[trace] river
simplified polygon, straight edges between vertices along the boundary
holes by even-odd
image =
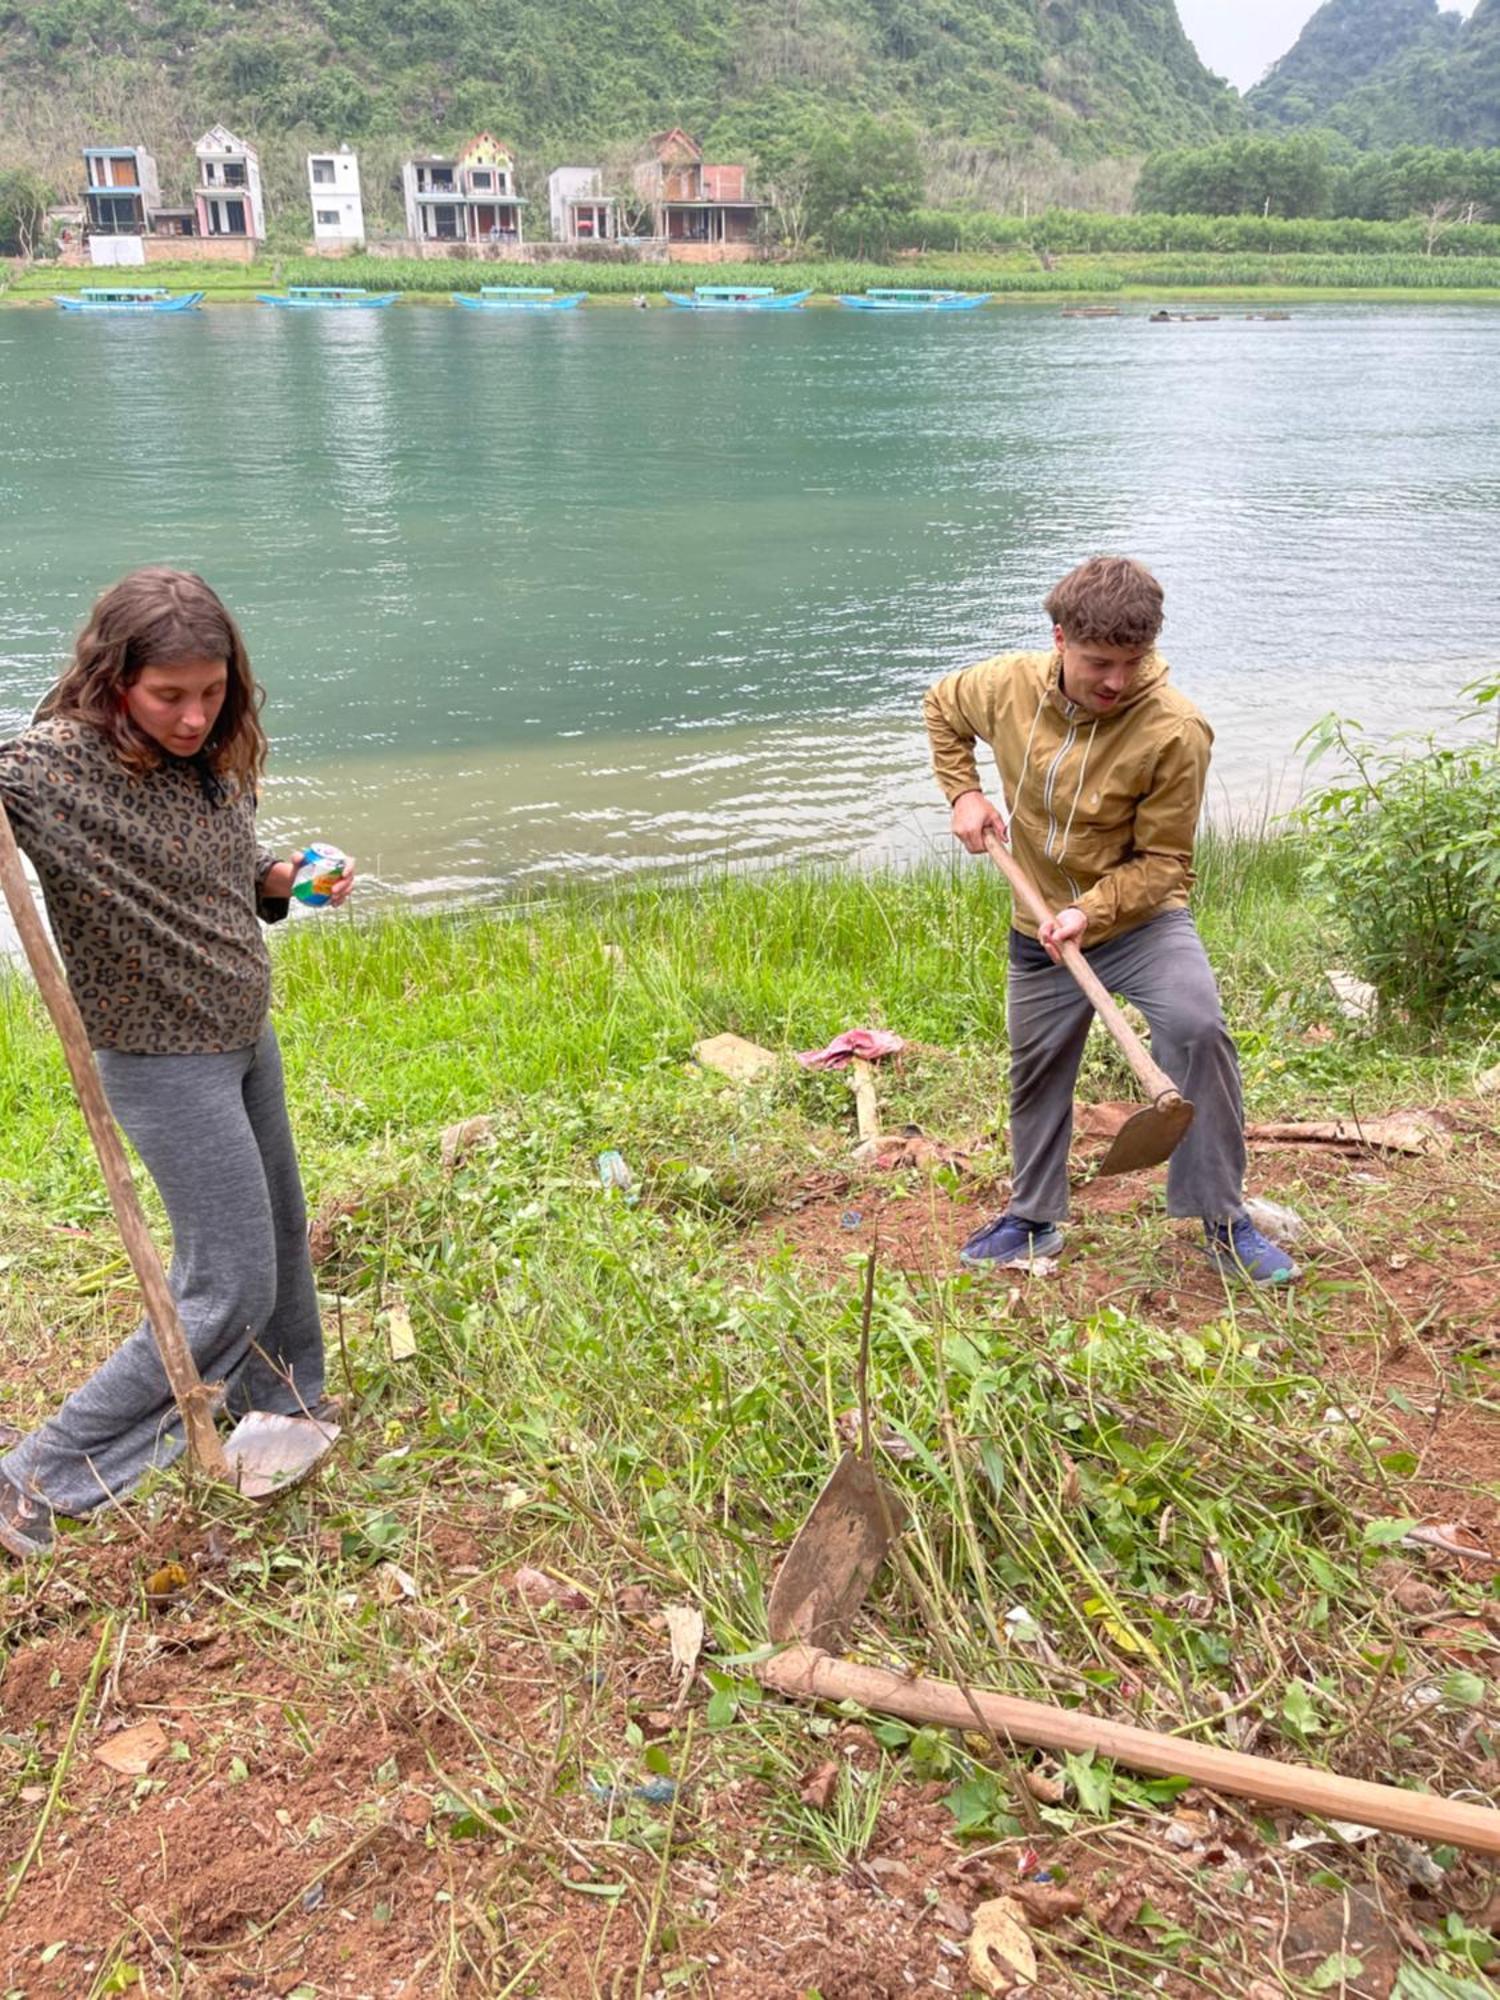
[[[925,760],[919,696],[937,673],[997,650],[1048,643],[1040,601],[1054,577],[1094,549],[1125,549],[1152,564],[1168,589],[1163,653],[1217,730],[1211,811],[1249,811],[1296,788],[1298,737],[1331,707],[1382,728],[1440,721],[1463,684],[1494,664],[1500,592],[1500,310],[1328,303],[1268,324],[1229,306],[1211,323],[1063,319],[1054,307],[887,319],[828,310],[761,317],[605,309],[508,319],[405,304],[387,312],[285,314],[243,305],[163,318],[0,313],[0,733],[23,724],[98,589],[135,564],[164,561],[203,571],[242,620],[267,699],[274,760],[263,813],[274,838],[325,837],[348,847],[388,890],[422,898],[481,897],[530,878],[784,857],[906,857],[947,841]]]

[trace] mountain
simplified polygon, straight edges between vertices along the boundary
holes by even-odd
[[[1500,0],[1482,0],[1468,21],[1455,12],[1439,10],[1438,0],[1327,0],[1308,21],[1295,45],[1245,98],[1255,121],[1287,127],[1316,125],[1342,133],[1358,145],[1382,150],[1405,144],[1480,146],[1500,144]]]
[[[138,140],[156,149],[165,173],[179,179],[193,132],[219,120],[258,139],[295,132],[320,145],[342,140],[391,153],[488,128],[519,147],[527,167],[639,141],[654,130],[680,123],[717,149],[860,110],[902,116],[924,135],[1018,149],[1036,144],[1077,162],[1209,139],[1244,123],[1236,95],[1200,63],[1170,0],[422,0],[79,0],[0,0],[0,163],[59,168],[85,137]]]

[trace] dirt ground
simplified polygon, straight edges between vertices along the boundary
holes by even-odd
[[[1290,1854],[1247,1809],[1191,1792],[1162,1814],[1131,1813],[1083,1836],[1035,1835],[978,1849],[955,1838],[939,1785],[891,1782],[864,1858],[820,1868],[768,1837],[802,1784],[813,1802],[874,1772],[882,1756],[868,1728],[842,1720],[811,1730],[801,1779],[748,1774],[721,1783],[680,1702],[653,1588],[646,1579],[567,1607],[588,1647],[559,1651],[556,1620],[529,1614],[516,1593],[507,1518],[437,1489],[419,1573],[374,1564],[334,1613],[392,1634],[387,1679],[345,1684],[288,1665],[298,1649],[278,1642],[274,1590],[234,1537],[194,1519],[121,1517],[75,1538],[12,1610],[0,1690],[0,1853],[19,1892],[0,1924],[0,1993],[13,2000],[126,1992],[246,2000],[531,1994],[637,2000],[878,2000],[915,1993],[970,1993],[968,1935],[977,1904],[1005,1894],[1022,1902],[1042,1964],[1034,1993],[1293,1994],[1340,1953],[1337,1991],[1358,2000],[1387,1995],[1402,1953],[1430,1957],[1418,1928],[1460,1907],[1469,1924],[1500,1926],[1495,1874],[1473,1862],[1450,1871],[1440,1910],[1420,1853],[1385,1836],[1339,1855],[1366,1885],[1344,1892],[1318,1880],[1319,1847]],[[1288,1147],[1255,1151],[1252,1187],[1307,1218],[1299,1254],[1318,1283],[1358,1282],[1325,1370],[1338,1400],[1382,1407],[1417,1456],[1426,1509],[1494,1553],[1499,1547],[1500,1236],[1492,1225],[1500,1148],[1492,1106],[1448,1107],[1454,1149],[1442,1162]],[[1069,1313],[1116,1303],[1190,1329],[1224,1314],[1226,1294],[1183,1226],[1164,1224],[1151,1181],[1085,1183],[1057,1275],[996,1279],[997,1311],[1017,1288],[1050,1286]],[[834,1275],[877,1238],[886,1263],[934,1274],[999,1197],[992,1187],[944,1191],[922,1175],[810,1174],[746,1235],[748,1260],[789,1252],[809,1269]],[[565,1742],[624,1740],[630,1728],[669,1744],[681,1787],[666,1806],[597,1796]],[[122,1774],[99,1759],[113,1736],[150,1722],[162,1735],[148,1768]],[[1500,1631],[1481,1622],[1453,1641],[1494,1679]],[[1457,1187],[1489,1189],[1488,1222],[1450,1207]],[[1423,1586],[1424,1558],[1414,1555],[1392,1587]],[[313,1515],[298,1559],[317,1562],[320,1530]]]

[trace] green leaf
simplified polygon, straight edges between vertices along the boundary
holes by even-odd
[[[1112,1769],[1107,1763],[1096,1764],[1094,1751],[1082,1753],[1068,1753],[1065,1757],[1065,1770],[1083,1810],[1098,1818],[1108,1818],[1112,1799]]]
[[[1365,1547],[1386,1547],[1401,1541],[1421,1524],[1418,1518],[1411,1517],[1377,1519],[1366,1523],[1362,1537]]]
[[[1302,1736],[1307,1737],[1321,1732],[1322,1726],[1312,1693],[1304,1682],[1297,1680],[1290,1683],[1283,1698],[1282,1711],[1284,1720]]]
[[[1336,1952],[1325,1959],[1310,1976],[1309,1983],[1315,1992],[1326,1992],[1342,1987],[1349,1981],[1360,1977],[1364,1969],[1362,1961],[1344,1952]]]
[[[1468,1707],[1479,1707],[1486,1699],[1486,1683],[1482,1677],[1470,1671],[1454,1670],[1445,1675],[1440,1684],[1445,1701],[1453,1706]]]
[[[708,1703],[706,1714],[707,1726],[711,1729],[723,1729],[734,1721],[737,1711],[737,1702],[733,1688],[715,1690]]]

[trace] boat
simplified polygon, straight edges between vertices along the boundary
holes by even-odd
[[[664,294],[671,306],[693,310],[741,311],[746,310],[781,311],[799,308],[812,294],[811,289],[787,294],[778,294],[773,287],[727,286],[697,286],[691,295],[668,291]]]
[[[967,293],[939,288],[872,288],[860,295],[838,295],[840,304],[855,310],[894,312],[972,310],[985,304],[992,295]]]
[[[559,294],[551,287],[512,287],[484,286],[478,295],[454,292],[450,295],[455,305],[478,311],[514,311],[533,312],[577,309],[587,296],[582,292]]]
[[[340,286],[289,286],[284,294],[256,293],[257,301],[274,307],[300,309],[372,309],[390,307],[400,295],[396,292],[372,293],[362,287]]]
[[[203,290],[174,295],[160,287],[127,286],[85,288],[73,295],[54,295],[56,304],[66,312],[151,312],[156,313],[179,312],[196,308],[204,297]]]

